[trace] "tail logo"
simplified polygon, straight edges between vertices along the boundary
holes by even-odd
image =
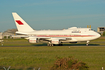
[[[20,20],[16,20],[16,22],[20,25],[24,25]]]

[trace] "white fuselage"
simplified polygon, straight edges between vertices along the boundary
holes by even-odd
[[[92,30],[89,28],[78,28],[74,27],[72,28],[61,30],[45,30],[35,31],[27,33],[24,34],[26,34],[33,37],[40,38],[48,38],[48,40],[53,39],[51,38],[60,39],[65,39],[70,38],[70,40],[62,41],[65,42],[71,42],[84,41],[88,41],[96,39],[100,37],[100,35],[96,32]]]

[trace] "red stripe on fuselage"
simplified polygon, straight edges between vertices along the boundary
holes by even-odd
[[[16,20],[16,22],[20,25],[24,25],[20,20]]]

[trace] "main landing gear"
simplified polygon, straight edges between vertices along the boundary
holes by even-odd
[[[54,46],[54,44],[48,43],[47,46]]]
[[[49,46],[55,46],[56,44],[54,44],[50,42],[46,45]],[[59,44],[57,44],[58,46],[62,46],[64,44],[61,43]]]

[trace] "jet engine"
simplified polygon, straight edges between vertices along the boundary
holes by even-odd
[[[30,37],[29,39],[29,43],[37,43],[37,38],[33,37]]]
[[[54,39],[50,42],[53,44],[59,44],[59,40],[58,39]]]

